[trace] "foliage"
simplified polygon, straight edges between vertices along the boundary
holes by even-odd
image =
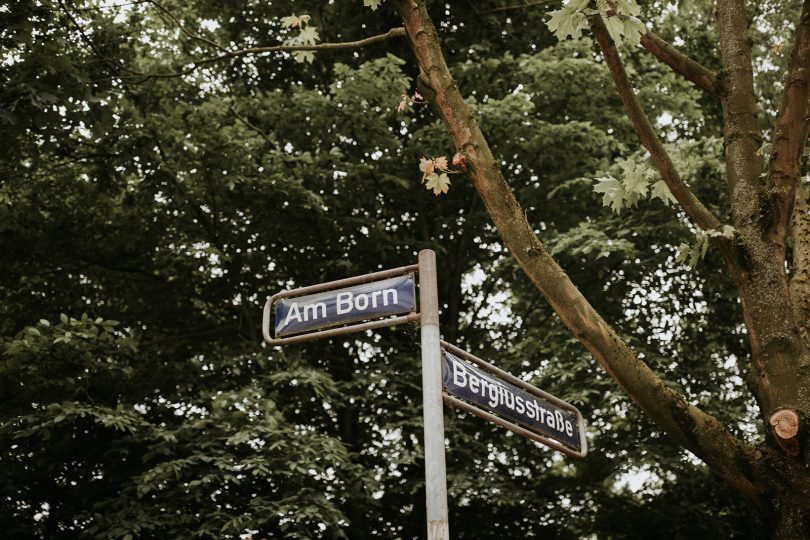
[[[416,77],[404,39],[365,49],[249,55],[198,65],[194,62],[222,53],[215,46],[301,45],[359,39],[399,24],[386,1],[306,3],[293,9],[285,3],[151,2],[104,8],[93,2],[18,2],[0,10],[0,41],[7,52],[0,71],[0,335],[4,336],[0,383],[0,525],[10,538],[124,538],[415,538],[424,534],[424,496],[417,330],[410,326],[284,349],[262,348],[258,319],[264,298],[277,291],[412,263],[419,248],[438,251],[443,336],[583,409],[593,454],[578,464],[478,420],[447,410],[451,529],[458,537],[575,538],[628,538],[666,529],[673,538],[756,538],[757,519],[700,464],[671,445],[595,366],[507,255],[472,188],[459,175],[447,197],[427,196],[413,180],[417,162],[428,190],[447,194],[450,171],[464,171],[464,157],[433,157],[451,144],[439,122],[413,91]],[[585,39],[556,42],[542,9],[525,10],[519,17],[475,13],[466,2],[431,5],[446,37],[448,58],[531,221],[575,282],[654,369],[749,439],[757,436],[737,360],[747,357],[741,318],[720,262],[710,250],[695,272],[676,261],[676,246],[694,244],[695,234],[670,206],[641,199],[672,197],[646,163],[605,71]],[[670,116],[666,129],[689,141],[679,151],[681,173],[703,200],[718,208],[726,196],[719,183],[718,128],[700,119],[714,106],[663,67],[631,48],[632,69],[643,75],[639,96],[655,117]],[[666,37],[678,36],[687,17],[701,19],[711,3],[696,2],[683,14],[653,3],[642,14]],[[552,16],[554,33],[577,38],[586,2],[570,2]],[[640,30],[635,2],[619,2],[620,17],[608,18],[630,47]],[[713,29],[703,25],[694,54],[712,63]],[[763,47],[786,31],[777,29],[756,42]]]

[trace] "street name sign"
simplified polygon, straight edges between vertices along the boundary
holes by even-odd
[[[574,457],[584,457],[587,451],[584,435],[584,422],[580,413],[575,407],[453,346],[443,343],[443,388],[450,403]],[[463,360],[456,354],[464,356],[468,361]]]
[[[418,264],[406,266],[280,292],[268,298],[264,306],[262,321],[262,337],[269,346],[287,345],[401,324],[420,322],[420,331],[422,380],[426,511],[428,540],[449,540],[443,402],[451,404],[571,456],[583,458],[587,454],[584,421],[576,408],[461,349],[440,339],[436,257],[432,250],[421,250],[418,255]],[[419,305],[417,310],[415,272],[419,275]]]
[[[357,321],[413,312],[416,308],[415,280],[413,273],[374,282],[361,284],[350,287],[280,300],[275,304],[275,336],[281,337]]]

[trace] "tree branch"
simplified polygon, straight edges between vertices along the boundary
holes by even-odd
[[[660,60],[671,67],[675,71],[712,96],[720,97],[716,86],[716,74],[681,51],[677,49],[650,30],[641,36],[641,44],[650,52]]]
[[[186,35],[191,38],[207,44],[219,50],[224,53],[228,53],[228,49],[221,45],[205,37],[190,31],[166,8],[156,0],[147,0],[147,2],[153,5],[167,17]]]
[[[230,112],[236,119],[246,127],[256,133],[260,136],[269,144],[272,149],[277,149],[278,145],[277,142],[272,140],[265,131],[254,125],[240,114],[238,112],[231,104],[227,104]]]
[[[794,47],[789,62],[784,90],[776,122],[772,141],[773,149],[769,165],[768,187],[774,197],[777,211],[777,230],[778,240],[784,249],[785,241],[799,177],[801,156],[808,136],[808,99],[810,99],[810,0],[804,0]]]
[[[359,48],[371,45],[391,39],[405,36],[405,30],[402,28],[392,28],[386,33],[368,37],[357,41],[324,43],[312,45],[284,45],[260,47],[240,49],[226,52],[218,56],[202,59],[194,63],[196,67],[210,63],[216,62],[231,58],[242,56],[273,52],[312,51],[329,50],[350,49]]]
[[[680,177],[674,165],[650,122],[633,90],[615,45],[600,15],[595,15],[588,18],[590,27],[601,50],[627,114],[633,124],[641,143],[650,153],[663,179],[670,191],[689,217],[704,230],[718,229],[721,223],[696,197]]]
[[[716,74],[698,62],[674,47],[652,31],[649,31],[641,36],[641,44],[651,53],[678,73],[704,91],[715,97],[720,97],[716,86]],[[477,15],[482,15],[515,10],[523,10],[533,7],[557,3],[562,0],[539,0],[522,4],[509,5],[485,10],[478,10],[473,2],[469,2]],[[615,16],[624,17],[624,15],[616,14]]]
[[[509,5],[485,10],[478,10],[475,6],[475,2],[469,2],[477,15],[482,15],[502,12],[514,10],[521,10],[533,7],[561,2],[563,0],[534,0],[536,1],[526,2],[522,4]]]
[[[724,68],[721,74],[721,94],[723,109],[727,172],[731,201],[731,206],[735,227],[759,219],[758,189],[759,185],[758,177],[762,167],[756,153],[760,147],[761,136],[757,123],[757,115],[747,18],[743,0],[718,0],[716,10],[717,22],[720,35],[720,46]]]
[[[806,341],[810,340],[810,294],[810,211],[808,211],[807,196],[807,191],[800,186],[795,191],[795,203],[792,213],[791,235],[793,245],[792,268],[790,283],[790,296],[795,318]]]
[[[421,71],[420,77],[434,92],[433,103],[451,135],[456,146],[466,159],[468,177],[481,197],[504,242],[521,267],[571,331],[610,375],[639,406],[649,414],[659,426],[683,446],[697,455],[730,484],[754,501],[759,499],[748,470],[754,460],[751,448],[730,433],[726,427],[714,417],[688,403],[685,398],[667,386],[629,347],[602,318],[581,294],[535,235],[492,153],[488,144],[450,74],[441,49],[438,37],[423,0],[396,0],[395,4],[403,20],[409,41]]]
[[[126,78],[143,78],[143,82],[157,78],[170,78],[181,77],[192,73],[202,66],[232,58],[274,52],[314,51],[349,49],[359,48],[371,45],[391,39],[405,36],[404,28],[392,28],[388,32],[355,41],[343,42],[322,43],[313,45],[283,45],[259,47],[231,50],[217,56],[205,58],[192,62],[190,67],[176,72],[160,73],[142,73],[130,71],[135,74]]]

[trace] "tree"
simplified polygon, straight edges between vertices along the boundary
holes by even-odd
[[[332,4],[294,15],[290,5],[236,6],[205,2],[149,2],[120,7],[23,2],[1,11],[4,45],[13,53],[2,66],[2,298],[4,346],[2,388],[3,529],[22,537],[237,536],[246,532],[279,536],[415,537],[423,527],[419,450],[418,371],[414,369],[412,329],[283,351],[261,350],[256,317],[263,293],[404,264],[423,246],[439,250],[444,335],[575,402],[586,411],[598,451],[580,465],[564,463],[524,442],[448,412],[453,530],[466,537],[490,537],[488,525],[512,536],[640,536],[650,518],[683,538],[757,535],[754,519],[680,449],[685,447],[762,510],[778,536],[800,536],[805,502],[803,430],[797,436],[799,456],[767,426],[775,409],[795,410],[804,419],[801,378],[768,369],[804,355],[797,320],[780,302],[802,297],[802,212],[788,235],[786,198],[799,181],[781,176],[786,145],[800,154],[794,120],[805,117],[792,92],[802,90],[803,23],[796,32],[783,21],[798,19],[798,5],[778,14],[761,3],[749,29],[732,19],[708,25],[704,3],[683,4],[697,23],[652,4],[647,14],[671,40],[691,28],[683,47],[702,63],[691,60],[649,31],[637,37],[652,56],[619,44],[636,71],[640,98],[654,119],[671,113],[665,145],[658,143],[622,71],[610,32],[632,42],[636,14],[626,2],[603,11],[609,35],[585,5],[570,6],[560,22],[590,19],[601,55],[584,39],[557,44],[543,24],[549,17],[541,6],[474,8],[388,1],[375,11]],[[784,61],[767,32],[797,36],[788,103],[780,114],[766,102],[759,119],[785,127],[785,140],[771,135],[771,149],[749,140],[751,126],[717,126],[711,115],[739,118],[740,66],[721,67],[711,45],[720,31],[723,57],[746,48],[745,31],[771,64],[755,64],[758,80],[767,83]],[[447,196],[415,192],[420,157],[450,154],[453,144],[464,158]],[[730,197],[719,187],[726,159],[736,166],[765,158],[774,163],[773,181],[788,189],[772,193],[737,170]],[[626,471],[645,470],[664,485],[637,495],[616,487]],[[581,340],[655,423],[618,395],[571,335]],[[754,373],[752,395],[736,379],[750,360],[780,385],[762,386]],[[685,209],[677,216],[662,202],[634,204],[652,189],[668,200],[659,178]],[[693,240],[696,225],[705,231],[697,247],[682,250],[700,266],[694,271],[676,261],[673,247]],[[733,207],[774,201],[774,222],[750,219],[758,209]],[[752,396],[758,398],[763,442],[750,432]],[[397,116],[401,94],[413,97],[413,79],[422,98]],[[787,257],[795,291],[784,292],[780,258]],[[622,215],[600,208],[592,179],[610,202]],[[503,303],[512,320],[491,320],[486,313]],[[442,50],[429,16],[444,21]],[[738,5],[720,2],[718,14],[740,13]],[[621,98],[603,89],[613,75]],[[780,85],[759,84],[767,100]],[[422,101],[435,104],[444,128]],[[731,211],[730,230],[717,217]],[[697,512],[714,519],[682,519]],[[540,290],[559,316],[537,297]]]
[[[804,189],[799,189],[807,130],[808,81],[807,74],[810,50],[810,4],[804,3],[796,25],[784,89],[769,139],[772,149],[762,158],[763,131],[758,121],[749,32],[749,20],[744,2],[717,2],[716,15],[723,68],[717,75],[663,42],[642,25],[644,47],[721,102],[730,223],[726,225],[698,200],[681,178],[635,95],[607,24],[632,21],[631,3],[600,3],[600,9],[591,9],[586,2],[569,3],[563,10],[561,25],[568,23],[574,29],[586,20],[603,56],[631,122],[667,187],[691,222],[709,235],[711,243],[721,254],[738,291],[752,356],[747,381],[768,431],[767,444],[755,448],[734,435],[716,417],[691,404],[657,375],[589,304],[535,234],[446,66],[435,29],[423,2],[398,2],[397,6],[419,65],[425,92],[435,105],[466,162],[470,179],[484,201],[504,243],[565,324],[634,401],[651,416],[662,429],[705,462],[720,477],[775,520],[775,537],[798,538],[807,535],[807,436],[800,421],[808,415],[807,393],[810,386],[804,375],[810,360],[806,338],[806,254],[810,246],[805,236],[806,206]]]

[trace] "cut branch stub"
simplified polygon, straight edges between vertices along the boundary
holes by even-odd
[[[772,414],[769,420],[770,425],[773,426],[775,434],[781,439],[786,440],[795,438],[799,430],[799,419],[798,415],[795,411],[787,409],[783,409]]]

